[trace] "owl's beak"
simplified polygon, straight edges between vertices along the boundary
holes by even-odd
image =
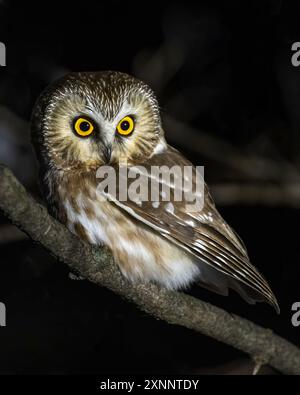
[[[103,145],[101,148],[103,159],[105,164],[109,164],[111,159],[112,151],[112,146],[110,145]]]

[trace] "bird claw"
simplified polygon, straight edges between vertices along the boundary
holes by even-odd
[[[74,280],[78,280],[76,281],[80,280],[84,280],[85,278],[79,275],[77,275],[71,272],[70,271],[68,275],[69,279]]]

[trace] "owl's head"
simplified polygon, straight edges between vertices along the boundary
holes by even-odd
[[[164,141],[158,104],[153,92],[146,84],[126,74],[117,72],[88,72],[86,73],[72,73],[59,80],[49,87],[39,98],[34,110],[32,118],[32,139],[39,158],[44,164],[63,170],[83,169],[96,168],[104,164],[112,164],[124,161],[131,162],[141,162],[147,160]]]

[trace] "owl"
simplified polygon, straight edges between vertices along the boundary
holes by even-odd
[[[246,249],[242,241],[218,212],[206,185],[203,190],[203,203],[197,211],[182,201],[174,199],[176,188],[175,183],[170,183],[170,201],[145,201],[122,200],[106,191],[99,195],[97,188],[99,183],[97,172],[104,166],[111,166],[118,176],[121,163],[126,163],[129,169],[139,166],[149,169],[154,166],[173,166],[196,168],[183,155],[166,143],[157,99],[148,85],[124,73],[108,71],[71,73],[52,84],[39,98],[33,111],[31,124],[32,140],[40,165],[40,179],[49,211],[71,231],[86,242],[106,246],[110,249],[122,273],[130,282],[152,282],[169,289],[185,289],[194,282],[222,295],[227,295],[230,288],[236,291],[250,304],[264,300],[279,310],[277,302],[266,280],[250,262]],[[158,178],[158,185],[163,184],[165,180]]]

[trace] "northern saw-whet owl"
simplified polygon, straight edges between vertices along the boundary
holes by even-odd
[[[137,165],[156,166],[193,166],[182,154],[167,144],[164,136],[157,99],[151,89],[144,83],[124,73],[107,71],[101,72],[71,73],[51,85],[38,99],[32,115],[32,139],[40,165],[40,174],[45,197],[50,212],[74,233],[87,242],[109,247],[123,275],[130,281],[153,282],[171,289],[182,289],[195,282],[222,295],[228,295],[228,287],[236,290],[247,302],[266,301],[279,310],[278,304],[267,282],[255,267],[250,263],[245,246],[236,234],[223,219],[216,208],[206,185],[204,189],[204,202],[202,210],[190,212],[182,201],[158,202],[145,201],[141,202],[112,200],[100,198],[96,191],[98,181],[96,173],[101,166],[110,165],[117,170],[120,163],[126,161],[128,167]]]

